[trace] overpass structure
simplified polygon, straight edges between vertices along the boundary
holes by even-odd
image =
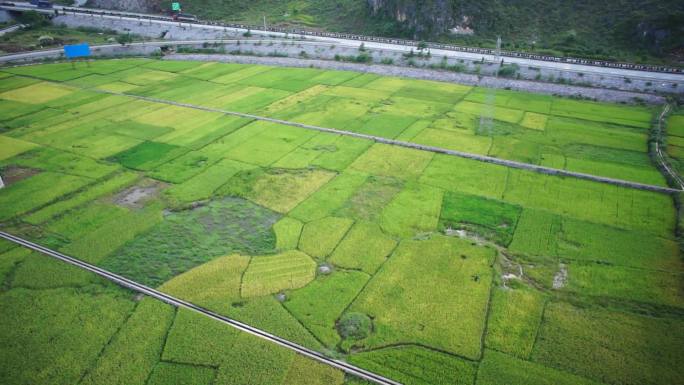
[[[25,2],[6,2],[0,2],[0,10],[19,12],[33,11],[54,16],[67,15],[90,16],[104,19],[132,21],[192,29],[204,29],[210,31],[240,34],[248,31],[255,36],[282,38],[294,37],[343,45],[356,46],[363,42],[366,48],[398,51],[407,53],[417,48],[419,41],[359,35],[272,27],[268,27],[206,21],[174,21],[170,16],[106,10],[102,9],[69,7],[56,5],[51,8],[40,8]],[[510,51],[501,51],[499,55],[505,59],[506,63],[524,66],[591,74],[599,74],[616,77],[637,78],[655,82],[670,82],[679,83],[684,82],[684,69],[664,66],[614,62],[597,60],[550,56]],[[438,43],[425,43],[433,56],[441,56],[467,60],[494,63],[497,59],[495,50]]]

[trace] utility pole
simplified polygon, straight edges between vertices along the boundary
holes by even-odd
[[[477,134],[485,136],[491,136],[493,127],[493,121],[495,109],[495,102],[496,92],[494,88],[488,88],[484,103],[479,126],[476,130]],[[502,63],[501,58],[501,39],[500,35],[497,39],[496,48],[494,54],[494,66],[495,64],[494,73],[494,77],[497,78]]]
[[[0,189],[3,188],[4,188],[4,184],[1,174],[0,176]]]
[[[264,14],[263,16],[263,22],[264,30],[268,29],[267,28],[266,23],[266,18]]]

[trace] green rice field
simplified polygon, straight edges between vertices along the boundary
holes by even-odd
[[[407,385],[637,385],[684,384],[684,288],[676,208],[671,195],[566,177],[559,177],[348,136],[136,98],[142,96],[354,132],[653,185],[668,186],[648,155],[648,132],[660,108],[599,103],[497,89],[494,106],[486,106],[487,88],[348,72],[205,62],[120,59],[95,61],[85,66],[62,63],[0,68],[0,173],[7,187],[0,189],[0,229],[78,258],[213,311]],[[140,384],[287,385],[368,384],[344,373],[195,313],[142,297],[84,271],[2,241],[0,249],[0,384]],[[684,119],[675,113],[668,120],[667,152],[673,160],[684,157]],[[493,125],[480,127],[480,116],[492,107]]]

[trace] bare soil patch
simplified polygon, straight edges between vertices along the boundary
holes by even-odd
[[[23,167],[14,165],[10,165],[5,167],[0,171],[0,175],[5,185],[8,186],[21,180],[28,178],[41,172],[40,170],[31,168]]]
[[[113,200],[115,204],[133,209],[139,209],[144,207],[145,203],[158,196],[159,192],[168,186],[165,184],[160,182],[147,180],[138,185],[132,186],[122,191],[114,196]]]

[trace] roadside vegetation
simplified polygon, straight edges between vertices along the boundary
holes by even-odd
[[[458,85],[345,72],[214,63],[121,59],[93,61],[89,66],[58,63],[0,69],[0,172],[7,187],[0,190],[0,228],[279,336],[410,385],[447,384],[595,385],[679,383],[684,337],[684,303],[675,206],[670,195],[572,178],[548,175],[347,136],[136,98],[143,96],[339,129],[661,186],[667,183],[648,156],[649,127],[659,108],[600,103],[501,90],[496,91],[495,106],[486,107],[486,90]],[[0,242],[0,323],[0,364],[0,383],[111,384],[166,384],[173,380],[193,384],[363,384],[332,369],[197,314],[141,297],[61,262]],[[493,125],[481,127],[479,116],[492,107]],[[670,116],[669,136],[677,137],[678,114]]]
[[[16,22],[26,26],[18,30],[0,36],[0,53],[12,53],[44,49],[57,48],[69,44],[77,44],[85,42],[96,44],[117,43],[120,39],[125,38],[131,41],[142,41],[142,37],[133,34],[120,34],[115,30],[91,28],[87,27],[70,28],[65,25],[54,25],[48,22],[40,15],[29,12],[25,12]]]

